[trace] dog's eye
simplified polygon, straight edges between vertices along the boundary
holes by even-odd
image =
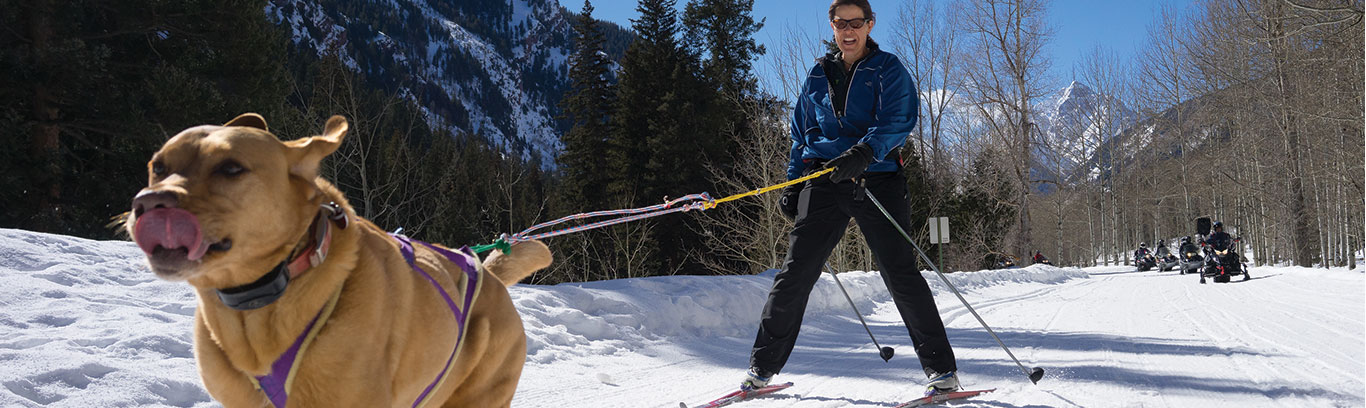
[[[167,170],[165,165],[160,161],[154,161],[151,165],[151,170],[154,175],[158,177],[162,177],[166,175]]]
[[[217,168],[216,173],[230,177],[234,177],[246,172],[246,169],[237,162],[229,160],[221,164]]]

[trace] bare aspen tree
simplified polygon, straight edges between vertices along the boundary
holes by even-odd
[[[1144,150],[1144,146],[1132,145],[1116,145],[1113,139],[1131,124],[1132,119],[1125,115],[1122,96],[1127,92],[1129,73],[1122,61],[1113,52],[1101,47],[1096,47],[1083,57],[1078,70],[1084,83],[1089,84],[1094,96],[1090,109],[1085,110],[1077,137],[1087,140],[1086,144],[1103,158],[1095,161],[1094,172],[1098,180],[1093,184],[1103,198],[1096,204],[1102,213],[1109,207],[1111,233],[1109,253],[1128,252],[1118,242],[1118,229],[1121,225],[1119,207],[1124,199],[1121,172],[1125,161],[1131,155]]]
[[[1361,209],[1360,192],[1355,199],[1343,200],[1337,191],[1360,185],[1361,84],[1361,3],[1285,0],[1208,0],[1200,2],[1190,42],[1184,47],[1192,57],[1194,89],[1206,103],[1200,104],[1198,118],[1210,156],[1218,183],[1210,183],[1207,193],[1217,200],[1207,213],[1235,217],[1243,229],[1260,241],[1252,244],[1259,262],[1288,259],[1301,266],[1337,264],[1334,247],[1360,247],[1358,235],[1344,232],[1340,208]],[[1282,160],[1251,161],[1257,157],[1276,157]],[[1350,142],[1340,137],[1347,132],[1357,136]]]
[[[947,11],[936,7],[937,2],[928,0],[912,0],[900,6],[893,28],[894,38],[893,46],[908,68],[921,95],[921,105],[920,119],[917,123],[916,134],[920,142],[920,157],[926,158],[934,178],[944,179],[946,164],[942,145],[945,134],[945,118],[956,101],[956,75],[959,41],[953,30],[953,24]]]
[[[1167,144],[1175,147],[1173,154],[1177,157],[1177,175],[1183,201],[1181,218],[1191,223],[1196,217],[1194,210],[1188,176],[1190,161],[1183,159],[1191,145],[1183,120],[1186,116],[1179,106],[1191,96],[1186,79],[1190,71],[1188,58],[1181,43],[1184,35],[1178,12],[1171,4],[1163,4],[1158,11],[1158,20],[1148,26],[1148,40],[1138,55],[1140,69],[1136,70],[1134,99],[1143,115],[1152,119],[1156,126],[1170,129]]]
[[[751,138],[737,144],[733,169],[727,173],[715,168],[708,169],[718,188],[734,193],[785,182],[791,146],[789,127],[792,108],[789,103],[797,97],[816,57],[822,54],[823,49],[819,38],[797,27],[786,26],[779,42],[770,49],[774,58],[770,60],[770,72],[776,73],[776,78],[767,78],[769,85],[786,97],[788,101],[760,99],[744,104],[751,131],[742,135]],[[719,259],[742,262],[750,267],[748,271],[727,271],[723,265],[713,263],[706,265],[716,273],[755,273],[772,268],[779,268],[786,253],[792,223],[781,214],[777,201],[778,191],[750,198],[708,210],[699,216],[706,233],[702,235]],[[705,263],[709,257],[702,257]]]
[[[1050,63],[1042,51],[1051,34],[1046,24],[1044,1],[970,0],[961,5],[956,16],[965,35],[964,47],[967,54],[959,60],[964,63],[964,90],[970,93],[973,105],[989,127],[995,143],[1005,148],[1016,185],[1016,196],[1011,204],[1016,210],[1017,218],[1007,239],[1013,251],[1020,254],[1032,248],[1032,228],[1029,209],[1035,183],[1030,172],[1037,140],[1033,105],[1044,92],[1044,76]]]
[[[745,271],[726,271],[721,264],[708,264],[709,269],[725,273],[756,273],[771,268],[779,268],[785,254],[792,223],[781,214],[777,200],[780,190],[772,193],[747,198],[708,210],[698,216],[707,233],[703,235],[716,257],[732,261],[739,261],[751,267]],[[788,118],[792,109],[780,101],[756,100],[744,107],[751,123],[750,139],[739,143],[734,168],[727,175],[714,168],[709,169],[720,190],[737,193],[761,186],[775,185],[785,181],[791,142],[788,133]]]
[[[324,164],[336,177],[331,177],[346,194],[359,215],[382,225],[402,226],[409,231],[420,231],[438,215],[432,211],[427,211],[435,198],[435,189],[422,187],[420,178],[415,176],[424,164],[424,155],[411,149],[394,148],[407,142],[417,129],[413,127],[422,122],[416,110],[405,110],[412,116],[399,121],[395,116],[405,111],[398,108],[410,101],[395,94],[382,97],[383,106],[361,106],[365,101],[355,75],[335,60],[322,64],[312,100],[322,102],[307,107],[308,116],[319,117],[335,114],[346,117],[350,126],[341,148]],[[395,123],[407,124],[405,128],[390,128]],[[394,214],[401,209],[404,214]]]

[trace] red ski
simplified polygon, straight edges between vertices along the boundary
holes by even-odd
[[[942,402],[967,398],[976,396],[981,394],[995,391],[995,389],[985,389],[987,390],[961,391],[932,395],[919,398],[896,406],[895,408],[903,408],[916,407],[933,404],[937,404]]]
[[[738,390],[705,404],[694,408],[713,408],[726,406],[734,403],[779,391],[791,387],[793,382],[783,383],[784,384],[771,385],[750,391],[746,391]],[[680,408],[689,408],[686,403],[679,403]]]

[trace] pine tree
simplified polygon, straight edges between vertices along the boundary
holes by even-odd
[[[963,187],[954,197],[949,206],[948,216],[950,220],[955,242],[961,243],[950,247],[962,251],[986,256],[979,258],[981,268],[990,268],[1002,257],[1010,254],[1009,244],[1006,240],[1009,228],[1016,220],[1016,210],[1012,207],[1011,198],[1018,194],[1009,170],[1003,167],[1002,153],[990,148],[981,151],[974,157],[968,177],[960,183]]]
[[[637,8],[642,17],[632,22],[637,35],[621,62],[611,142],[610,172],[614,176],[608,188],[612,196],[638,206],[657,204],[665,198],[706,191],[710,185],[706,171],[710,158],[707,153],[708,129],[702,126],[706,99],[698,96],[707,86],[701,79],[699,58],[681,44],[675,0],[642,0]],[[656,261],[645,264],[695,270],[692,258],[701,250],[692,217],[663,217],[652,220],[649,244],[658,251],[653,256]],[[655,267],[655,273],[668,273]]]
[[[755,41],[753,37],[764,25],[764,20],[755,21],[751,15],[754,0],[691,0],[685,8],[686,45],[695,53],[708,55],[703,63],[706,76],[723,94],[733,98],[752,97],[757,88],[757,81],[753,73],[753,61],[766,52],[765,47]]]
[[[660,179],[650,171],[657,154],[650,146],[650,139],[673,138],[677,135],[659,133],[677,129],[668,123],[676,119],[677,112],[670,111],[663,101],[674,87],[669,82],[682,60],[681,49],[676,38],[678,31],[674,8],[675,0],[641,0],[636,9],[642,16],[631,24],[638,37],[627,50],[621,62],[616,102],[612,123],[610,170],[614,176],[608,188],[613,195],[625,197],[633,203],[656,201],[654,186]]]
[[[609,78],[611,62],[604,51],[604,37],[592,15],[594,9],[590,1],[585,1],[583,10],[574,26],[576,48],[570,60],[570,88],[560,105],[563,111],[562,119],[569,121],[572,127],[561,137],[563,149],[559,157],[559,163],[564,171],[562,183],[562,202],[578,210],[601,208],[606,202],[606,192],[607,169],[602,160],[607,153],[607,139],[611,128],[610,119],[613,91]]]
[[[754,112],[746,107],[761,98],[757,89],[757,81],[753,73],[753,60],[766,53],[764,46],[757,43],[753,37],[763,26],[763,19],[756,22],[750,14],[753,6],[753,0],[691,0],[684,9],[685,44],[691,54],[706,56],[702,63],[702,80],[706,85],[695,90],[692,95],[700,111],[695,128],[698,150],[707,156],[709,165],[730,169],[734,160],[747,160],[742,157],[732,157],[738,143],[753,139],[747,136],[756,131],[751,126],[757,118],[747,117],[747,112]]]
[[[752,38],[763,25],[763,21],[755,21],[751,14],[753,0],[689,0],[684,15],[685,44],[691,54],[702,56],[700,81],[702,85],[691,90],[690,98],[694,101],[698,114],[694,116],[693,154],[701,156],[714,171],[708,174],[714,176],[724,174],[755,160],[764,161],[769,158],[744,157],[742,152],[753,151],[745,145],[755,143],[763,132],[756,128],[770,119],[757,114],[764,111],[753,107],[763,104],[752,69],[754,60],[766,51]],[[755,199],[732,204],[741,208],[727,214],[732,218],[726,223],[749,223],[764,211],[764,205]],[[745,270],[746,264],[726,264],[714,250],[702,251],[704,261],[714,272],[727,273]],[[709,191],[723,180],[709,181],[704,187]]]
[[[193,0],[170,2],[143,0],[5,1],[0,1],[0,23],[13,29],[0,32],[0,96],[9,103],[0,106],[0,141],[17,148],[0,154],[0,173],[7,188],[0,195],[0,208],[13,209],[0,214],[0,224],[36,230],[102,238],[115,236],[106,226],[111,217],[126,210],[132,196],[146,181],[145,163],[166,138],[191,125],[220,123],[249,110],[272,116],[283,107],[288,88],[280,61],[284,59],[282,31],[269,22],[259,2]]]

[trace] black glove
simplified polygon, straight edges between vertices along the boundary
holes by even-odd
[[[824,168],[836,168],[830,175],[830,180],[835,183],[851,180],[855,177],[863,173],[874,160],[872,148],[866,144],[860,143],[851,147],[840,155],[827,163]]]
[[[798,206],[800,193],[806,184],[804,182],[784,187],[779,203],[781,213],[790,221],[794,221],[798,213]]]

